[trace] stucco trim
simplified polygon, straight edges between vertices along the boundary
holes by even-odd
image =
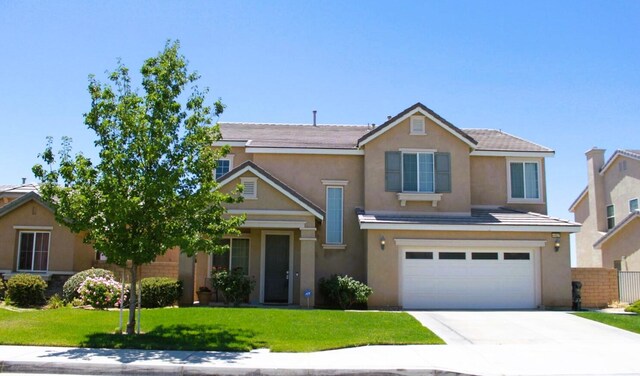
[[[297,221],[275,220],[247,220],[239,227],[244,228],[276,228],[299,229],[305,229],[306,223],[305,221]]]
[[[437,231],[485,231],[524,232],[559,232],[574,233],[580,231],[580,226],[574,226],[570,225],[562,226],[545,226],[541,225],[535,226],[495,225],[447,225],[425,224],[384,223],[364,223],[360,222],[360,230],[369,230],[373,229],[380,230],[414,230]]]
[[[551,151],[547,152],[534,152],[512,151],[486,150],[475,150],[470,153],[470,156],[479,156],[502,157],[530,158],[546,158],[555,156],[555,152]]]
[[[290,154],[335,155],[364,155],[364,150],[354,149],[314,148],[294,148],[284,147],[280,148],[276,147],[246,147],[245,151],[246,153],[263,154]]]
[[[302,216],[310,214],[308,211],[298,210],[287,210],[251,209],[241,210],[243,209],[229,209],[226,213],[233,215],[240,215],[244,214],[251,215],[279,216]]]
[[[251,140],[243,141],[234,141],[230,140],[228,141],[220,140],[222,141],[217,141],[213,143],[213,146],[218,147],[227,146],[227,145],[231,147],[244,147],[249,144],[250,144]]]
[[[491,247],[514,248],[537,248],[546,246],[546,240],[491,240],[445,239],[411,239],[397,238],[393,240],[397,246],[416,246],[439,247],[443,246],[456,247]]]
[[[12,227],[14,228],[12,229],[19,230],[34,230],[47,231],[51,231],[53,230],[53,226],[40,226],[20,225],[16,225]]]

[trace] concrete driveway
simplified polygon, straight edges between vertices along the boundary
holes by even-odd
[[[534,345],[593,345],[599,347],[609,344],[630,345],[638,345],[640,341],[640,335],[581,318],[565,312],[541,311],[410,311],[409,313],[434,332],[449,344],[498,345],[517,345],[521,344]]]

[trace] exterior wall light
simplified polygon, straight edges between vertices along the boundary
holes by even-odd
[[[555,232],[551,234],[551,235],[554,240],[554,248],[555,252],[558,252],[560,248],[560,233]]]
[[[380,247],[382,251],[384,251],[386,243],[386,241],[384,235],[380,237]]]

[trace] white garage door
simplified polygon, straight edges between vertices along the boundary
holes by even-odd
[[[405,309],[524,309],[536,307],[535,250],[465,250],[441,248],[437,249],[414,249],[401,250],[401,287],[402,304]]]

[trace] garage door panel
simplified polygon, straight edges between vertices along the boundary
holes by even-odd
[[[502,256],[504,252],[515,252],[512,250],[498,251],[500,257],[496,260],[488,259],[472,259],[470,251],[465,260],[440,260],[436,251],[432,259],[402,259],[401,283],[403,306],[409,309],[475,309],[492,308],[497,309],[520,308],[535,308],[535,286],[533,258],[521,260],[504,260]]]

